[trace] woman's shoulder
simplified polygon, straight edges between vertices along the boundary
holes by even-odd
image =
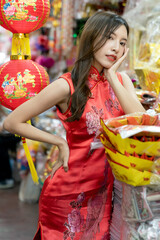
[[[74,89],[74,88],[71,76],[71,72],[67,72],[63,74],[57,79],[61,80],[59,79],[63,80],[62,79],[66,81],[68,84],[70,88],[71,94],[73,93]]]
[[[65,72],[67,73],[62,73],[64,74],[60,75],[59,80],[61,78],[71,80],[71,72]]]

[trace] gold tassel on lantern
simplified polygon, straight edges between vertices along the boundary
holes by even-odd
[[[22,141],[25,152],[27,159],[31,174],[32,176],[32,180],[33,178],[34,183],[38,184],[39,182],[39,178],[36,171],[31,155],[29,151],[28,144],[27,146],[26,140],[23,136],[22,139]]]
[[[34,165],[29,149],[26,141],[26,138],[22,137],[22,142],[23,146],[26,156],[28,163],[32,178],[35,184],[39,184],[39,178]],[[30,119],[29,121],[27,121],[28,124],[32,124],[31,123]],[[21,136],[19,136],[15,134],[15,136],[19,137]]]

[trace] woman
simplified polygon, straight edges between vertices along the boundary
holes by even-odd
[[[36,96],[19,107],[9,115],[4,124],[4,128],[11,132],[31,139],[49,143],[58,146],[59,150],[59,157],[58,161],[53,168],[51,176],[46,179],[42,191],[39,204],[39,219],[38,230],[33,240],[53,240],[72,239],[89,240],[93,239],[100,240],[104,240],[109,239],[109,225],[111,217],[111,206],[113,182],[113,177],[105,155],[105,150],[101,148],[94,151],[90,151],[90,145],[94,140],[100,124],[100,118],[107,119],[134,112],[141,112],[145,111],[137,98],[131,81],[126,74],[117,73],[117,69],[127,56],[128,50],[126,46],[129,29],[126,21],[117,15],[103,11],[99,11],[89,18],[84,27],[80,40],[78,58],[71,73],[65,73],[57,80],[52,83]],[[62,121],[67,133],[67,142],[62,138],[40,130],[25,122],[55,105],[57,106],[57,112],[59,117]]]

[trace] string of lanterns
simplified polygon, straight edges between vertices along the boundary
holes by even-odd
[[[43,67],[36,63],[31,60],[31,55],[29,39],[29,33],[38,29],[45,23],[49,15],[50,11],[50,4],[49,0],[1,0],[0,17],[0,25],[4,28],[8,30],[13,33],[12,42],[10,61],[0,66],[0,103],[4,106],[12,110],[13,110],[26,101],[33,97],[49,84],[49,77],[47,73]],[[38,177],[32,160],[27,146],[25,138],[22,138],[23,145],[26,153],[33,180],[36,183],[38,183]]]

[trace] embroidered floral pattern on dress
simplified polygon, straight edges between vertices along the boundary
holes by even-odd
[[[77,233],[81,232],[82,234],[80,238],[80,240],[85,240],[83,239],[91,240],[95,239],[96,232],[100,232],[100,226],[99,226],[104,214],[105,206],[107,198],[107,191],[105,187],[101,188],[98,194],[88,200],[87,208],[87,212],[86,223],[84,220],[84,216],[82,216],[80,211],[82,207],[82,203],[85,199],[85,194],[83,193],[79,194],[76,201],[71,202],[70,204],[73,209],[69,215],[68,213],[68,222],[65,222],[64,226],[65,225],[67,229],[64,233],[64,235],[63,239],[65,240],[69,239],[74,240],[75,236],[76,238],[76,233]],[[108,238],[103,238],[107,235],[106,234],[101,238],[105,240]]]
[[[84,216],[81,215],[80,210],[82,206],[82,202],[85,200],[85,196],[84,193],[80,193],[77,198],[77,201],[74,201],[70,203],[70,204],[73,209],[69,215],[68,213],[68,224],[66,221],[64,225],[65,225],[67,229],[64,233],[64,235],[63,239],[65,240],[69,238],[72,240],[74,239],[76,233],[82,232],[84,227]]]
[[[70,204],[73,209],[69,215],[68,213],[68,224],[66,221],[64,225],[65,225],[67,229],[64,233],[64,240],[65,240],[69,239],[74,240],[76,236],[76,233],[81,233],[80,240],[96,240],[96,234],[101,231],[100,230],[100,224],[103,218],[105,210],[105,207],[107,199],[107,184],[108,176],[109,164],[107,160],[106,158],[105,162],[104,173],[104,179],[100,186],[99,190],[96,195],[95,195],[88,200],[87,205],[87,213],[86,220],[85,222],[84,217],[85,216],[81,215],[82,202],[83,203],[85,199],[85,195],[83,192],[78,195],[77,200],[78,201],[72,201]],[[102,236],[102,240],[109,240],[109,232],[104,232],[106,233]]]
[[[90,135],[91,134],[95,133],[100,125],[99,120],[99,116],[96,114],[92,112],[88,112],[87,114],[86,112],[86,116],[87,122],[86,120],[87,130]]]
[[[120,111],[119,107],[119,103],[116,99],[115,93],[114,92],[111,86],[109,86],[109,93],[110,99],[108,99],[105,101],[105,105],[107,109],[107,111],[109,111],[113,116],[114,114],[114,110],[117,109],[115,110]]]
[[[108,172],[109,164],[107,160],[107,158],[105,162],[104,175],[104,180],[101,184],[101,189],[100,187],[98,194],[88,200],[87,209],[87,213],[85,229],[80,239],[81,240],[88,239],[86,240],[91,240],[96,239],[95,236],[99,231],[100,233],[100,223],[103,218],[106,203],[107,199],[107,190],[106,186],[108,178]],[[106,232],[102,238],[102,240],[109,240],[109,233]]]
[[[96,71],[93,67],[91,67],[90,72],[88,78],[89,82],[88,80],[88,85],[91,90],[94,86],[93,82],[91,81],[93,80],[97,82],[98,82],[99,78],[99,76]]]
[[[111,86],[109,84],[109,94],[114,101],[116,97],[114,92]]]
[[[107,109],[107,111],[109,111],[112,115],[113,117],[114,115],[114,110],[117,109],[115,110],[120,111],[119,106],[119,104],[117,100],[115,100],[113,101],[112,99],[108,99],[105,101],[105,105]]]
[[[99,74],[92,73],[94,74],[90,74],[90,77],[94,80],[98,81],[99,80],[98,75]]]
[[[104,74],[100,75],[97,69],[92,66],[91,67],[90,72],[88,77],[89,81],[91,79],[97,82],[101,80],[103,81],[107,81],[107,79]]]
[[[95,236],[97,232],[100,232],[100,226],[99,226],[104,214],[105,207],[107,196],[107,192],[106,190],[102,192],[100,192],[94,197],[89,199],[88,203],[87,214],[85,231],[84,232],[80,239],[81,240],[88,239],[86,240],[91,240],[96,239]]]
[[[103,114],[103,109],[98,110],[95,106],[92,106],[92,108],[93,110],[89,112],[86,113],[86,118],[87,132],[90,134],[98,133],[97,132],[100,126],[100,118],[102,118],[102,117],[104,113]]]
[[[115,113],[114,111],[120,111],[119,103],[112,88],[108,82],[108,96],[110,96],[110,98],[105,101],[105,105],[108,111],[109,112],[110,112],[113,117]],[[89,76],[88,78],[89,80],[88,85],[91,90],[94,86],[94,85],[93,81],[97,82],[101,80],[104,82],[105,81],[107,81],[107,79],[104,74],[100,75],[97,69],[92,66],[90,70]],[[89,112],[89,114],[87,114],[87,117],[90,118],[90,119],[92,123],[95,121],[98,121],[98,116],[95,115],[91,117]],[[89,134],[91,134],[96,131],[90,123],[88,129]],[[94,127],[96,124],[94,123]],[[93,122],[93,119],[94,117],[94,121]],[[90,129],[92,128],[93,130]]]

